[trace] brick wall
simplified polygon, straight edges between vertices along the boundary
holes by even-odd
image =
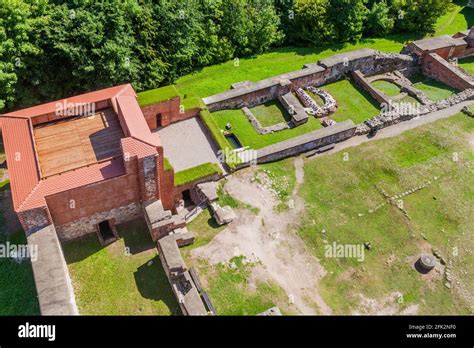
[[[161,113],[161,126],[165,127],[170,124],[193,117],[197,116],[200,110],[199,108],[195,108],[187,110],[181,111],[180,109],[181,101],[180,97],[176,97],[169,100],[147,106],[141,108],[144,115],[146,121],[150,129],[153,130],[157,128],[157,123],[156,116]]]
[[[26,235],[30,235],[46,227],[51,224],[51,217],[47,208],[45,207],[41,207],[26,211],[18,212],[17,215],[19,219],[21,225],[26,234]]]
[[[352,73],[352,76],[355,82],[363,89],[367,92],[380,104],[389,104],[390,100],[388,96],[374,88],[372,86],[365,78],[362,73],[358,70]]]
[[[80,219],[92,216],[98,212],[109,211],[116,208],[127,206],[141,201],[139,180],[137,174],[128,174],[93,184],[76,188],[71,190],[59,193],[46,197],[46,201],[53,221],[56,225],[64,225]]]
[[[97,225],[101,222],[107,220],[112,220],[114,224],[119,224],[130,221],[142,216],[142,205],[139,203],[132,203],[125,206],[118,207],[105,211],[98,212],[89,216],[78,219],[66,224],[56,225],[56,230],[61,241],[65,241],[74,239],[90,233],[95,233],[97,230]]]
[[[431,53],[425,57],[423,61],[422,70],[423,74],[427,76],[445,84],[461,91],[470,88],[474,87],[474,79],[471,77],[465,74],[460,70],[442,58],[442,57],[435,53]]]

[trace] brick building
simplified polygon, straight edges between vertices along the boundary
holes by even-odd
[[[159,233],[184,224],[177,215],[176,203],[181,197],[181,191],[174,187],[174,170],[164,170],[163,147],[157,133],[151,131],[158,126],[171,123],[193,115],[179,113],[180,98],[176,97],[148,107],[144,113],[139,106],[136,95],[131,85],[126,84],[1,115],[0,119],[10,177],[14,208],[25,231],[29,235],[49,225],[53,225],[61,241],[79,237],[85,234],[97,232],[101,243],[116,239],[115,225],[144,215],[150,227],[153,238],[157,239]]]

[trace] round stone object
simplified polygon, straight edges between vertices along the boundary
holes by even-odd
[[[435,256],[431,254],[423,254],[420,256],[419,263],[423,269],[427,270],[431,270],[432,269],[436,266],[436,263],[437,261]]]

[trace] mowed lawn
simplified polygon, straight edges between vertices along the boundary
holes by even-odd
[[[118,228],[120,239],[106,247],[101,247],[95,234],[90,235],[75,241],[64,244],[63,248],[74,288],[76,300],[80,314],[85,315],[167,315],[179,313],[179,308],[163,269],[160,260],[145,223],[140,220],[122,225]]]
[[[474,247],[474,185],[473,120],[462,113],[407,132],[395,138],[374,141],[349,149],[345,152],[320,157],[305,162],[305,181],[299,192],[307,203],[306,215],[299,230],[300,235],[321,261],[328,273],[320,284],[325,301],[338,313],[351,313],[360,309],[361,297],[381,300],[394,292],[401,292],[401,309],[415,308],[418,314],[463,314],[474,313],[474,259],[471,254]],[[451,290],[444,286],[445,280],[443,276],[430,280],[433,275],[420,275],[412,266],[422,252],[431,252],[431,248],[437,248],[452,265],[453,285]],[[359,244],[370,242],[373,248],[365,253],[365,259],[362,263],[352,258],[339,259],[326,257],[324,246],[333,242],[344,244]],[[377,186],[394,196],[430,181],[426,188],[404,197],[400,203],[408,213],[408,218],[395,206],[387,202],[379,191]]]
[[[399,87],[395,84],[391,82],[382,80],[378,80],[371,83],[373,87],[389,96],[396,96],[400,94],[400,87]]]
[[[37,298],[37,294],[30,260],[29,259],[18,262],[11,258],[0,258],[0,315],[40,315],[39,304]],[[0,236],[0,243],[3,244],[7,241],[12,244],[23,245],[27,243],[24,231],[20,230],[6,237]]]
[[[364,91],[356,86],[352,81],[346,80],[342,80],[337,82],[322,86],[321,89],[326,91],[331,94],[338,104],[338,107],[335,113],[331,114],[330,117],[337,122],[341,122],[350,119],[356,124],[361,123],[377,115],[380,111],[380,107],[373,98]]]
[[[221,131],[224,131],[228,122],[233,127],[229,130],[236,135],[244,146],[248,146],[253,149],[257,149],[285,140],[322,128],[320,120],[310,115],[308,120],[305,124],[289,129],[269,134],[260,135],[248,120],[240,109],[235,110],[223,110],[211,113],[211,115]],[[350,119],[356,124],[360,123],[376,115],[380,112],[374,100],[368,95],[359,89],[351,82],[347,80],[343,80],[323,86],[320,88],[327,91],[335,98],[338,103],[338,108],[336,112],[329,116],[337,122],[341,122]],[[320,97],[312,95],[315,100]],[[259,109],[257,113],[263,112]]]
[[[286,123],[292,120],[290,116],[284,108],[279,101],[275,100],[257,106],[250,109],[254,116],[258,120],[262,127],[268,127],[280,123]]]
[[[261,135],[258,133],[240,109],[234,110],[223,110],[211,113],[211,116],[221,131],[225,130],[226,124],[230,123],[232,127],[229,131],[235,134],[243,145],[244,146],[248,146],[252,149],[257,149],[285,140],[319,129],[323,128],[319,120],[312,116],[309,117],[308,121],[304,124],[294,128],[272,133]]]
[[[458,63],[459,66],[463,69],[469,73],[474,76],[474,57],[467,57],[469,58],[460,59]]]
[[[414,87],[419,90],[425,93],[428,97],[430,99],[435,102],[446,99],[455,94],[459,92],[455,89],[444,84],[429,78],[427,78],[421,75],[416,75],[410,79]]]

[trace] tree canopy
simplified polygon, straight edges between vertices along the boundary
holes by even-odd
[[[259,54],[273,47],[285,45],[321,46],[359,40],[363,35],[379,36],[397,32],[432,32],[438,17],[445,11],[448,0],[196,0],[190,1],[148,0],[0,0],[0,109],[17,108],[130,81],[139,92],[173,82],[177,78],[198,68],[235,58]]]

